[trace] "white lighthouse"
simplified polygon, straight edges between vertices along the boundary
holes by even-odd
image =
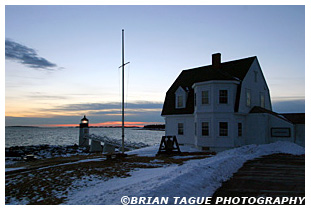
[[[89,139],[85,136],[89,134],[89,121],[86,117],[84,114],[84,116],[81,120],[80,126],[79,141],[79,146],[83,146],[88,147],[89,145]]]

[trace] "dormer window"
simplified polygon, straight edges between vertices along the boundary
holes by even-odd
[[[260,106],[264,108],[265,108],[265,98],[264,93],[261,92],[260,95]]]
[[[176,109],[185,108],[186,104],[186,102],[187,92],[181,87],[180,87],[176,90],[175,95],[175,107]]]
[[[256,71],[254,71],[254,81],[256,84],[258,79],[257,78],[258,72]]]
[[[246,92],[246,106],[249,107],[251,106],[251,93],[249,89],[247,89]]]
[[[177,108],[183,108],[183,96],[182,95],[178,95],[177,98]]]

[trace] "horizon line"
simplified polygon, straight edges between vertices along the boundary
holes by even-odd
[[[19,127],[17,126],[24,127],[79,127],[79,123],[73,123],[75,124],[69,123],[65,124],[49,124],[31,125],[9,125],[5,127],[14,127],[12,126]],[[122,121],[107,121],[109,122],[97,123],[91,123],[90,122],[89,127],[117,127],[122,126]],[[125,122],[125,127],[144,127],[145,125],[160,124],[164,124],[164,122]]]

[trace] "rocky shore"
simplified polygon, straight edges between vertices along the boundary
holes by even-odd
[[[23,161],[42,159],[52,158],[59,157],[69,157],[77,155],[89,155],[94,154],[89,151],[89,147],[83,147],[76,145],[42,145],[20,146],[16,146],[5,148],[5,155],[6,165],[11,165]],[[148,146],[147,144],[141,143],[130,142],[126,142],[125,147],[125,151],[142,148]],[[114,145],[119,144],[121,145],[119,141],[120,140],[110,139],[109,142]]]
[[[87,147],[80,147],[77,145],[68,145],[64,146],[58,145],[33,145],[31,146],[17,146],[6,148],[5,149],[5,153],[6,165],[16,163],[14,162],[23,161],[28,156],[33,156],[35,160],[36,159],[42,159],[56,157],[69,157],[75,155],[86,155],[90,154]]]

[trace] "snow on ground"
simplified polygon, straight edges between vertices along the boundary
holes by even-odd
[[[8,172],[18,170],[25,169],[25,167],[16,167],[14,168],[5,168],[5,172]]]
[[[22,159],[20,158],[15,158],[17,157],[11,158],[12,157],[7,158],[6,156],[5,161],[5,166],[9,166],[13,165],[17,163],[17,161],[20,161]]]
[[[134,150],[127,152],[127,154],[132,155],[136,154],[137,156],[141,156],[154,157],[157,153],[159,149],[159,145],[156,145],[152,146],[139,149]],[[190,146],[179,146],[181,151],[184,152],[200,152],[202,151],[198,149]]]
[[[304,154],[304,148],[289,142],[277,142],[264,145],[249,145],[225,151],[209,158],[198,160],[192,160],[188,161],[182,165],[172,165],[160,168],[145,169],[141,169],[131,172],[131,176],[127,178],[114,178],[107,181],[82,183],[77,180],[75,184],[81,186],[78,190],[68,190],[68,198],[66,204],[121,204],[120,200],[122,196],[137,197],[170,197],[169,202],[173,202],[173,197],[208,197],[212,196],[216,189],[220,187],[222,182],[227,180],[247,161],[265,155],[277,153],[287,153],[297,155]],[[155,155],[154,151],[157,151],[155,147],[149,147],[130,152],[130,154],[149,155]]]

